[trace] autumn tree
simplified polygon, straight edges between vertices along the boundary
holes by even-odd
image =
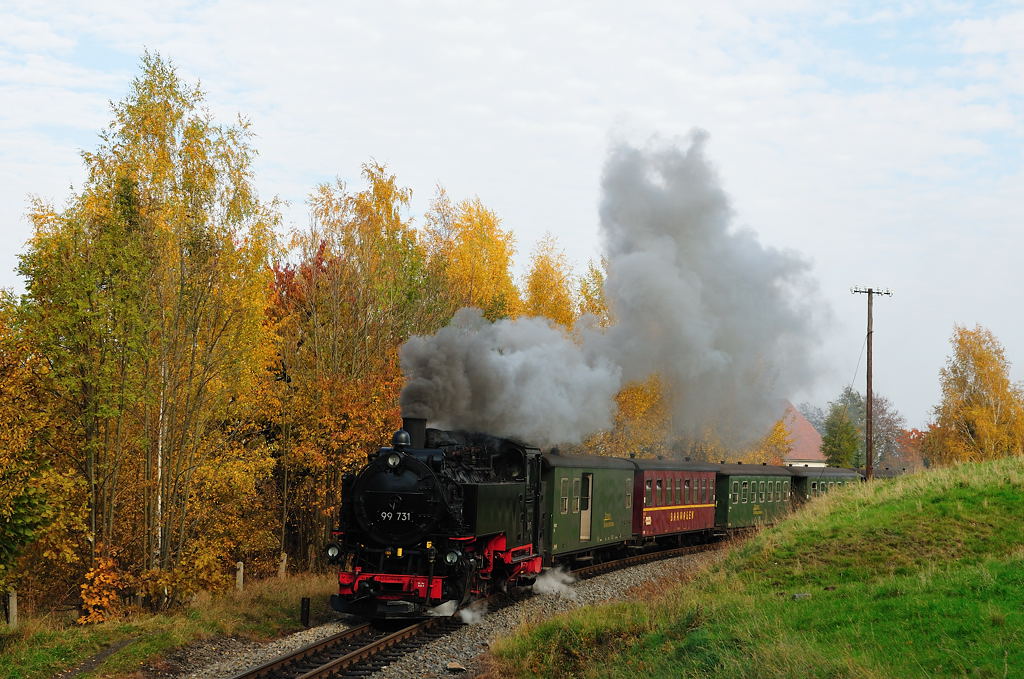
[[[652,457],[669,454],[670,424],[670,414],[664,396],[662,380],[655,375],[642,382],[630,383],[623,387],[616,396],[617,409],[613,426],[610,430],[596,434],[584,443],[583,453],[623,457],[634,454],[640,457]]]
[[[274,436],[278,453],[277,488],[281,499],[279,543],[301,567],[320,563],[320,546],[327,540],[340,498],[341,475],[359,466],[369,451],[385,442],[399,425],[397,399],[401,383],[396,350],[412,334],[434,332],[448,321],[456,307],[451,303],[446,266],[430,266],[427,249],[420,242],[407,211],[411,194],[382,164],[369,163],[362,166],[364,189],[352,192],[342,182],[317,187],[310,197],[310,229],[294,233],[288,260],[275,266],[274,319],[280,341],[280,367],[277,383],[281,412],[275,417]],[[443,247],[436,255],[446,257]]]
[[[425,245],[429,259],[442,274],[454,308],[472,306],[480,308],[489,320],[516,316],[521,312],[522,300],[511,274],[512,259],[515,253],[515,240],[512,232],[501,229],[500,218],[477,198],[453,204],[444,191],[440,188],[426,216]]]
[[[608,327],[612,321],[608,306],[604,288],[607,266],[607,261],[603,257],[599,265],[592,260],[588,262],[587,269],[579,278],[578,301],[578,315],[590,314],[596,318],[599,326]]]
[[[860,435],[850,416],[848,407],[843,402],[832,402],[824,426],[825,432],[822,437],[821,451],[830,465],[845,467],[850,467],[854,466],[856,456],[860,446]]]
[[[16,328],[16,304],[6,296],[0,300],[0,412],[4,425],[0,430],[0,591],[4,591],[11,576],[11,569],[20,553],[36,536],[37,532],[52,519],[54,507],[48,493],[45,463],[33,448],[34,441],[42,432],[47,423],[46,398],[34,373],[43,369],[41,360],[32,353]]]
[[[524,303],[524,314],[545,317],[566,328],[570,328],[576,318],[572,289],[572,273],[564,252],[558,248],[557,240],[550,234],[546,234],[540,241],[533,252],[525,283],[526,293]]]
[[[66,209],[59,211],[37,200],[30,215],[35,231],[18,267],[27,282],[22,307],[26,337],[48,361],[47,386],[57,400],[55,436],[45,443],[53,463],[76,471],[85,482],[88,514],[87,553],[116,552],[127,570],[164,603],[198,586],[217,585],[231,556],[259,542],[267,521],[253,516],[261,504],[246,500],[273,464],[261,443],[262,427],[253,420],[254,396],[273,355],[274,342],[266,321],[269,258],[274,248],[275,209],[259,200],[252,185],[250,132],[244,119],[231,126],[217,125],[203,106],[203,92],[182,82],[170,62],[148,52],[126,98],[112,107],[114,117],[95,151],[84,153],[88,180]]]
[[[972,329],[956,325],[951,340],[953,351],[940,371],[941,401],[935,409],[936,420],[925,447],[937,462],[977,461],[1024,453],[1024,389],[1009,379],[1010,366],[1003,347],[992,333],[979,325]]]
[[[744,462],[757,463],[765,463],[778,465],[783,464],[784,459],[790,452],[794,440],[786,425],[785,416],[776,421],[766,435],[754,445],[750,449],[743,457]]]

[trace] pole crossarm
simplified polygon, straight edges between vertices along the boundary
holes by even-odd
[[[893,296],[893,290],[876,286],[855,286],[850,288],[853,294],[867,294],[867,354],[866,387],[866,425],[865,429],[866,469],[866,477],[869,481],[873,476],[873,400],[872,387],[873,355],[872,351],[873,329],[872,303],[874,295]]]

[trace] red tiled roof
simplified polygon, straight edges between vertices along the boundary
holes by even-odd
[[[813,426],[792,404],[787,402],[784,417],[786,427],[793,441],[790,452],[784,459],[785,462],[808,461],[825,462],[826,458],[821,452],[822,437]]]

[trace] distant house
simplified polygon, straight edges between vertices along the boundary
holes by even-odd
[[[784,464],[798,466],[823,467],[827,466],[827,460],[821,451],[822,437],[813,426],[791,403],[787,402],[785,412],[783,416],[784,422],[792,440],[790,453],[783,458]]]

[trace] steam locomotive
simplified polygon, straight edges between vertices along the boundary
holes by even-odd
[[[423,419],[405,418],[391,445],[371,454],[363,470],[344,476],[339,526],[327,551],[328,560],[339,565],[339,592],[330,599],[333,609],[371,619],[416,618],[451,615],[467,602],[513,586],[528,586],[545,567],[611,558],[625,552],[694,543],[777,520],[810,497],[861,479],[856,470],[828,467],[792,467],[558,455],[557,449],[545,453],[513,440],[476,433],[429,429]]]

